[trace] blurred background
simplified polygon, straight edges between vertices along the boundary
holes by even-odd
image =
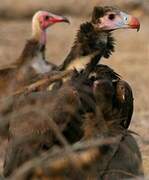
[[[143,156],[145,172],[149,174],[149,98],[149,0],[112,0],[114,1],[106,0],[35,0],[0,0],[0,65],[8,64],[16,60],[23,48],[26,40],[30,38],[31,32],[31,19],[33,14],[38,10],[48,10],[51,12],[67,16],[71,21],[71,25],[63,24],[58,24],[49,28],[48,34],[47,55],[47,60],[60,64],[67,54],[71,47],[80,24],[85,21],[90,20],[90,15],[94,6],[97,5],[109,5],[116,6],[125,11],[139,18],[141,24],[141,28],[139,32],[132,30],[120,30],[114,33],[116,40],[116,52],[107,60],[102,59],[101,63],[106,64],[113,68],[118,73],[131,85],[134,93],[134,98],[135,108],[132,123],[130,129],[139,134],[139,143]]]

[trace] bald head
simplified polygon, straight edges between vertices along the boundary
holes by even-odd
[[[126,28],[135,29],[139,30],[140,26],[138,19],[114,7],[109,6],[99,7],[95,6],[92,15],[92,20],[91,20],[94,25],[101,30],[109,31],[119,29]]]
[[[46,11],[39,11],[35,13],[32,20],[32,34],[34,38],[38,40],[42,38],[43,39],[42,41],[46,40],[44,39],[45,34],[40,33],[42,32],[45,32],[46,29],[52,25],[58,23],[62,22],[69,23],[69,20],[65,17],[56,15]]]

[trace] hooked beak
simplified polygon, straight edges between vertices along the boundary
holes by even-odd
[[[129,28],[136,29],[137,29],[138,32],[140,29],[140,24],[137,18],[133,17],[131,17],[129,23],[127,24],[131,27]]]
[[[70,22],[66,17],[62,16],[60,16],[52,14],[53,15],[50,14],[49,22],[53,24],[54,23],[60,23],[61,22],[70,23]]]
[[[122,27],[127,28],[133,29],[137,29],[138,32],[140,29],[140,23],[138,19],[137,18],[122,12],[120,12],[120,14],[122,21]]]

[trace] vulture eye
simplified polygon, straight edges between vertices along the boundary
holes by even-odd
[[[114,20],[115,18],[115,14],[109,14],[108,18],[111,20]]]
[[[50,19],[49,18],[49,16],[48,15],[43,18],[46,20]]]
[[[127,21],[128,19],[128,17],[125,17],[124,20]]]

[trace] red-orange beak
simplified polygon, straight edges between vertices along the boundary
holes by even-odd
[[[131,28],[133,29],[137,29],[138,32],[140,28],[140,24],[138,19],[134,17],[131,16],[128,24],[130,27]]]
[[[50,22],[48,23],[53,23],[51,24],[56,23],[63,22],[70,23],[70,22],[66,17],[55,15],[50,13],[50,16],[48,21]]]
[[[140,26],[140,24],[138,19],[130,15],[125,13],[126,12],[118,11],[117,13],[115,12],[109,12],[104,16],[101,18],[100,19],[99,28],[104,30],[111,31],[118,29],[137,29],[139,32]]]
[[[140,28],[140,23],[138,19],[137,18],[127,14],[123,12],[120,12],[120,15],[123,21],[123,25],[125,29],[126,28],[137,29],[138,32]]]

